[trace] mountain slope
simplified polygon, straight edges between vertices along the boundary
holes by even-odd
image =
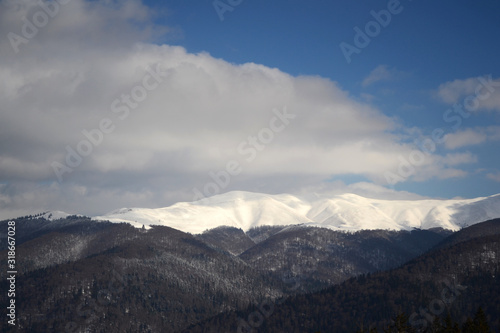
[[[482,198],[453,200],[385,200],[366,198],[352,194],[345,194],[327,198],[301,198],[286,194],[272,195],[244,192],[230,192],[190,203],[178,203],[168,207],[155,209],[135,208],[126,208],[117,210],[103,216],[93,217],[97,220],[108,220],[112,222],[127,222],[137,227],[152,225],[165,225],[176,229],[195,234],[221,226],[235,227],[244,231],[260,226],[295,225],[313,226],[348,231],[383,229],[388,230],[401,230],[442,228],[456,231],[463,227],[494,218],[500,217],[500,195]]]
[[[127,224],[105,223],[82,220],[78,222],[60,220],[56,223],[59,227],[47,232],[37,232],[36,226],[26,227],[24,221],[16,220],[17,229],[33,229],[30,239],[16,245],[18,264],[20,269],[16,278],[17,317],[17,327],[10,327],[5,320],[0,323],[1,332],[171,332],[230,309],[240,309],[249,304],[258,302],[267,297],[275,298],[283,295],[282,281],[268,274],[257,271],[237,257],[214,249],[193,236],[167,227],[153,227],[148,230],[134,228]],[[0,289],[9,290],[5,270],[0,275]],[[1,266],[6,268],[6,259],[0,259]],[[3,250],[1,258],[7,258],[7,250]],[[47,221],[41,218],[38,223],[45,225]],[[7,292],[0,299],[4,305]],[[2,221],[0,225],[4,226],[7,221]]]
[[[353,333],[362,328],[386,327],[393,317],[401,313],[406,313],[409,317],[408,323],[419,332],[430,327],[435,317],[450,314],[455,321],[464,322],[467,317],[472,317],[479,307],[483,308],[492,327],[498,331],[500,327],[500,252],[500,236],[495,229],[490,234],[487,229],[494,224],[497,230],[500,219],[476,225],[463,230],[451,236],[447,246],[434,249],[396,269],[352,278],[340,284],[316,293],[293,296],[285,301],[272,303],[264,308],[257,306],[253,306],[242,312],[229,312],[193,326],[184,333],[240,331],[238,332],[340,332]]]
[[[309,292],[321,289],[341,282],[353,276],[394,268],[423,253],[445,238],[450,233],[442,230],[421,230],[405,231],[367,230],[350,233],[322,228],[287,227],[245,251],[239,257],[257,270],[263,271],[268,270],[287,282],[287,291],[298,292]]]
[[[454,245],[472,239],[479,237],[485,236],[500,235],[500,218],[486,221],[478,224],[473,225],[464,229],[459,232],[453,234],[445,239],[436,246],[436,248],[442,248]]]
[[[336,284],[356,275],[394,268],[423,253],[447,237],[452,232],[441,229],[404,231],[368,230],[350,233],[322,228],[294,226],[275,226],[252,229],[245,234],[242,230],[229,227],[218,227],[195,237],[215,249],[227,252],[237,256],[256,270],[265,273],[270,273],[286,283],[286,293],[312,292]]]
[[[246,234],[242,230],[231,227],[219,227],[207,231],[202,234],[197,236],[198,239],[211,246],[226,251],[231,254],[236,256],[239,255],[251,247],[255,246],[255,242]]]

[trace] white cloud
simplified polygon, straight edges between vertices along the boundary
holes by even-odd
[[[450,81],[440,85],[437,91],[437,94],[441,100],[448,104],[453,104],[458,103],[465,106],[466,110],[470,111],[487,110],[500,111],[500,78],[493,79],[491,75],[486,75],[486,76],[470,78],[459,80]]]
[[[360,96],[362,99],[368,103],[370,103],[374,101],[375,100],[375,96],[370,94],[365,93],[361,93]]]
[[[449,104],[453,104],[459,102],[459,99],[464,96],[474,94],[474,92],[479,83],[478,78],[470,78],[463,80],[456,80],[445,83],[440,85],[437,92],[439,97],[445,102]]]
[[[444,137],[445,143],[446,148],[450,149],[454,149],[466,146],[475,145],[479,144],[487,140],[486,134],[476,130],[468,129],[463,131],[448,134]]]
[[[467,129],[445,135],[444,139],[445,141],[445,147],[449,149],[455,149],[467,146],[477,145],[483,143],[487,141],[493,141],[500,140],[500,126],[491,126],[489,127],[479,127]]]
[[[454,166],[463,164],[476,163],[477,161],[477,156],[468,152],[466,153],[458,153],[448,154],[443,157],[443,163],[449,166]]]
[[[469,173],[464,170],[459,168],[459,166],[464,165],[477,163],[478,160],[476,155],[467,152],[465,153],[451,153],[443,156],[434,154],[435,155],[426,155],[427,157],[421,165],[415,166],[415,171],[411,178],[413,181],[423,181],[431,179],[440,179],[461,178],[466,177]]]
[[[362,86],[365,87],[380,81],[386,81],[393,80],[397,79],[403,75],[404,73],[393,68],[390,68],[386,65],[380,65],[370,72],[370,73],[362,82]]]
[[[160,207],[180,200],[192,200],[194,187],[200,188],[213,181],[208,172],[221,172],[232,159],[238,161],[242,169],[221,192],[234,189],[268,192],[286,192],[311,184],[318,184],[336,175],[359,175],[380,184],[385,183],[384,172],[397,168],[400,156],[408,156],[413,148],[402,142],[402,134],[408,130],[369,104],[357,102],[330,80],[307,76],[293,77],[279,70],[252,63],[236,65],[203,53],[191,54],[181,47],[152,44],[157,30],[166,33],[170,29],[152,26],[152,12],[138,1],[94,2],[72,0],[34,37],[15,54],[7,38],[0,41],[0,73],[4,79],[0,84],[0,208],[3,218],[28,208],[33,211],[58,209],[76,213],[99,214],[124,206]],[[73,171],[64,175],[60,185],[51,165],[55,161],[64,165],[68,147],[75,149],[88,138],[81,131],[99,128],[101,121],[107,117],[115,128],[96,141],[100,141]],[[296,116],[266,144],[259,143],[252,147],[252,143],[276,116],[273,109],[282,110],[286,106],[289,113]],[[422,178],[460,175],[458,170],[450,167],[451,157],[431,156],[423,165],[433,171],[415,175]],[[126,106],[125,97],[137,92],[152,78],[147,69],[161,68],[161,83],[143,99],[132,101],[137,107]],[[21,31],[20,16],[2,12],[0,16],[0,32],[3,36],[12,31]],[[128,108],[129,116],[120,119]],[[247,153],[241,152],[242,143]]]
[[[489,173],[486,175],[488,179],[495,180],[493,181],[500,182],[500,170],[499,172],[491,173]]]
[[[492,141],[499,141],[500,139],[500,126],[490,126],[485,129],[489,140]]]

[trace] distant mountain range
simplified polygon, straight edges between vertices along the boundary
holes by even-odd
[[[439,314],[450,313],[455,321],[462,323],[482,305],[491,326],[498,328],[500,272],[500,218],[477,224],[477,219],[497,213],[499,196],[469,200],[392,201],[369,199],[353,195],[343,195],[328,199],[306,200],[287,195],[273,196],[240,192],[233,192],[201,202],[180,204],[150,212],[166,211],[179,220],[165,219],[164,223],[178,223],[178,229],[193,226],[195,221],[208,231],[201,233],[180,231],[163,225],[143,228],[141,223],[131,219],[135,227],[118,218],[113,223],[93,220],[87,217],[54,212],[16,218],[16,264],[19,268],[16,280],[18,304],[18,326],[12,328],[3,321],[0,325],[0,332],[249,332],[241,329],[250,325],[258,332],[356,332],[361,326],[385,328],[398,313],[411,314],[410,324],[431,325],[419,310],[436,303],[442,295],[443,281],[468,288]],[[412,216],[428,222],[426,230],[399,223],[401,230],[356,230],[345,226],[368,226],[374,229],[381,228],[377,221],[369,225],[369,211],[394,216]],[[327,222],[289,223],[286,216],[323,216]],[[7,237],[0,237],[0,265],[7,268],[8,248]],[[143,209],[133,209],[122,213],[151,218],[151,224],[159,224],[155,215],[140,214]],[[433,227],[447,221],[454,227],[472,225],[457,232]],[[0,272],[0,289],[8,290],[7,270]],[[219,223],[209,214],[199,216],[202,209],[227,218]],[[239,221],[241,228],[215,225],[227,225],[231,221]],[[7,230],[8,220],[0,221],[0,229]],[[314,226],[327,226],[336,222],[338,227],[319,228]],[[193,223],[183,226],[181,217]],[[437,215],[441,222],[429,223]],[[273,211],[279,226],[273,224]],[[433,213],[446,211],[448,215]],[[286,210],[290,215],[279,215]],[[5,303],[6,293],[0,300]]]
[[[195,234],[221,226],[229,226],[247,231],[253,228],[263,226],[293,226],[297,225],[351,231],[383,229],[388,230],[403,230],[441,228],[455,231],[473,224],[494,218],[500,217],[500,194],[472,199],[446,200],[385,200],[368,198],[353,194],[345,194],[328,197],[313,195],[306,197],[299,197],[287,194],[273,195],[236,191],[189,203],[181,202],[168,207],[155,209],[141,208],[125,208],[113,211],[103,216],[95,216],[93,220],[107,220],[113,222],[127,222],[137,227],[156,225],[168,226],[184,232]]]

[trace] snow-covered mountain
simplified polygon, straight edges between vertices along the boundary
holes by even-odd
[[[186,232],[197,234],[221,226],[230,226],[240,228],[246,231],[253,227],[280,225],[297,225],[322,227],[334,230],[348,230],[352,231],[365,229],[410,230],[414,228],[426,229],[437,227],[453,230],[490,219],[500,217],[500,195],[472,199],[452,200],[384,200],[367,198],[353,194],[344,194],[326,198],[318,197],[311,199],[301,198],[288,194],[272,195],[234,191],[190,203],[182,202],[168,207],[155,209],[139,208],[123,208],[101,216],[94,217],[95,220],[108,220],[112,222],[127,222],[137,227],[153,225],[165,225]]]

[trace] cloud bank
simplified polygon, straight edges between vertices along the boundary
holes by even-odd
[[[154,26],[154,14],[139,1],[95,2],[72,0],[61,2],[53,18],[47,13],[48,21],[30,38],[24,37],[25,17],[31,22],[42,9],[35,3],[14,7],[0,13],[0,74],[3,79],[0,85],[0,218],[17,216],[21,212],[58,209],[87,214],[100,214],[124,206],[158,207],[184,200],[193,200],[195,188],[202,190],[207,183],[216,181],[213,176],[225,171],[231,161],[237,163],[239,172],[224,186],[218,186],[221,192],[235,189],[273,193],[299,191],[310,186],[336,186],[329,180],[346,175],[359,176],[374,183],[374,193],[386,184],[385,172],[398,169],[402,157],[409,156],[415,146],[408,141],[409,130],[371,105],[358,102],[335,82],[320,77],[306,76],[295,77],[276,69],[253,63],[233,64],[205,53],[193,54],[178,46],[156,44],[157,38],[173,33],[171,28]],[[459,165],[474,162],[474,156],[463,155],[427,156],[410,178],[419,180],[464,176]],[[465,85],[442,86],[442,95],[450,101],[466,91]],[[11,32],[28,40],[14,44],[7,36]],[[285,119],[275,120],[278,111]],[[459,147],[460,139],[449,140]],[[364,193],[370,187],[362,185]]]

